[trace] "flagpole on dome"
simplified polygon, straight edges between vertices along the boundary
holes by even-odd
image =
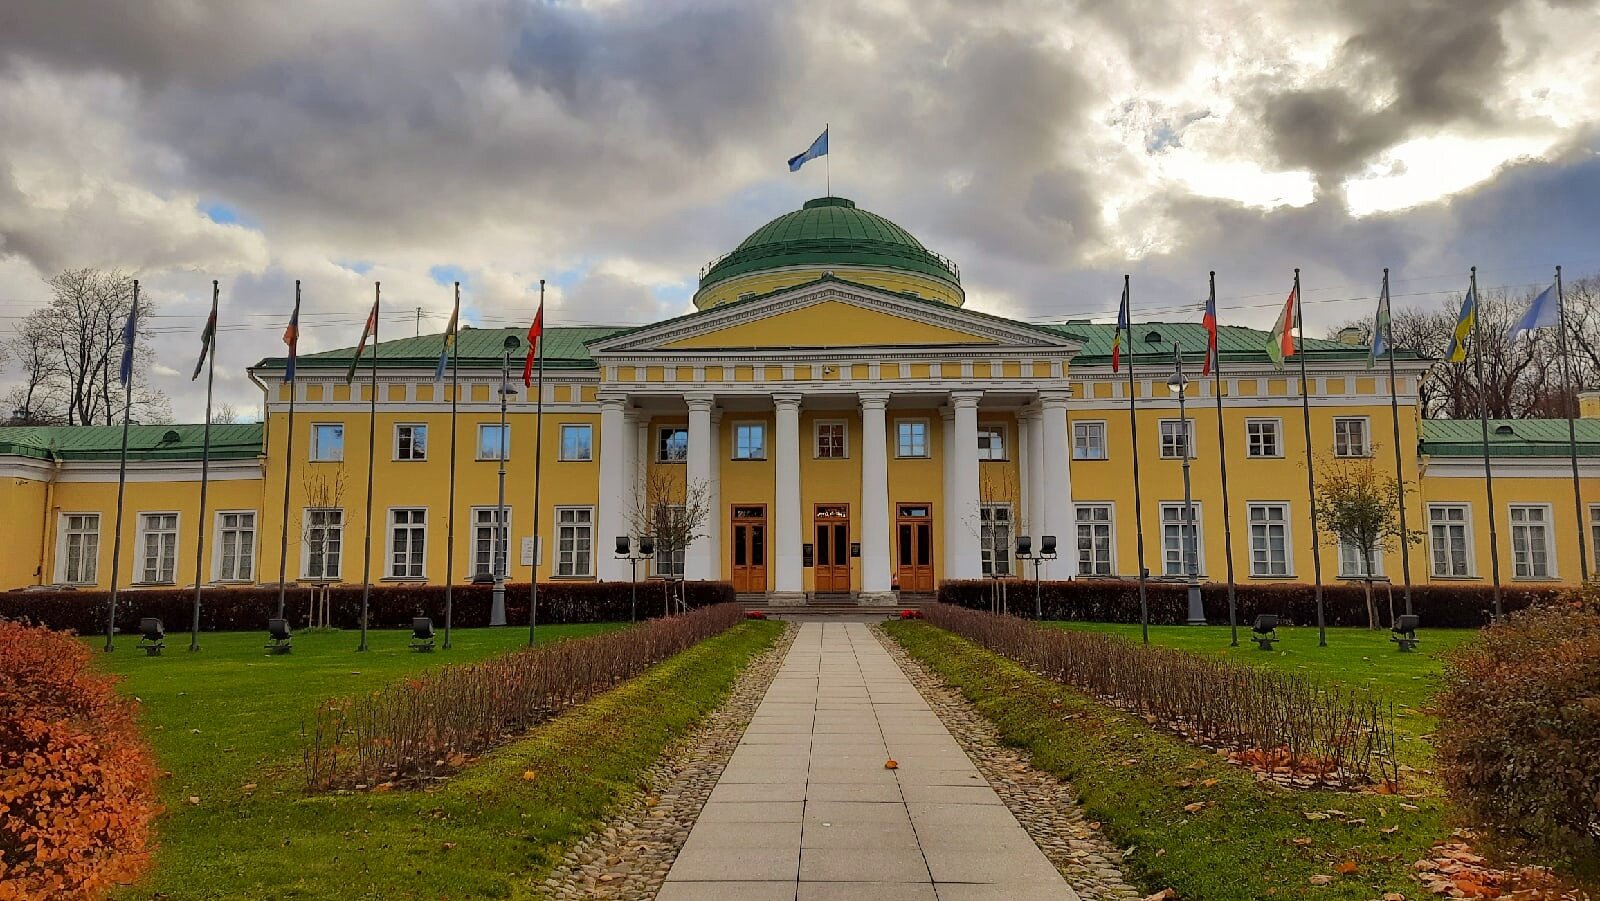
[[[459,337],[460,284],[457,280],[454,284],[454,309],[444,335],[445,344],[436,373],[436,381],[442,380],[446,352],[450,357],[451,379],[450,449],[446,522],[446,568],[444,626],[444,648],[450,650],[453,618],[453,563],[454,559],[457,465],[458,443]]]
[[[1584,583],[1588,583],[1590,576],[1588,550],[1584,528],[1584,512],[1577,450],[1576,421],[1577,411],[1568,406],[1566,410],[1568,422],[1569,444],[1569,458],[1572,474],[1581,578]],[[1568,334],[1564,303],[1564,290],[1560,265],[1555,266],[1555,284],[1558,309],[1560,355],[1567,404],[1577,404],[1576,390],[1571,377],[1568,353]]]
[[[378,356],[378,325],[381,295],[381,283],[374,281],[375,296],[374,304],[363,334],[362,345],[370,331],[373,346],[370,369],[369,408],[369,433],[365,506],[363,576],[359,651],[369,650],[367,641],[371,580],[372,519],[375,459],[376,411],[378,388],[377,380]],[[351,369],[352,375],[362,354],[362,346],[358,345],[357,351]]]
[[[1222,497],[1230,636],[1230,647],[1238,647],[1238,637],[1236,578],[1231,523],[1231,509],[1227,461],[1226,427],[1224,421],[1224,394],[1218,343],[1218,325],[1216,311],[1215,274],[1214,269],[1210,275],[1205,321],[1208,332],[1206,367],[1214,377],[1214,392],[1217,410],[1217,426],[1219,442],[1219,462]]]
[[[1396,481],[1401,539],[1400,546],[1403,581],[1404,613],[1409,616],[1413,611],[1412,584],[1406,492],[1404,475],[1398,402],[1397,376],[1395,363],[1389,278],[1389,269],[1384,267],[1379,310],[1374,325],[1372,358],[1386,352],[1388,361]]]
[[[220,291],[218,281],[213,279],[213,300],[210,314],[202,334],[202,352],[190,381],[197,380],[201,364],[209,362],[202,449],[201,472],[199,491],[199,511],[196,524],[195,589],[192,614],[190,652],[198,651],[202,597],[204,551],[206,530],[205,523],[207,503],[215,357],[214,348]]]
[[[829,151],[826,155],[825,164],[825,196],[832,197],[831,188],[831,146]],[[825,128],[824,133],[827,137],[827,143],[831,145],[831,123],[825,123]]]
[[[528,644],[532,648],[536,643],[537,612],[538,606],[538,576],[540,529],[540,496],[542,481],[542,457],[543,437],[542,422],[545,368],[543,364],[544,350],[544,300],[545,280],[540,278],[540,300],[534,328],[530,329],[530,358],[537,354],[538,377],[535,392],[535,454],[533,508],[533,556],[530,575],[530,607]]]
[[[132,282],[132,305],[123,331],[123,354],[119,373],[124,389],[124,420],[121,437],[118,486],[115,513],[115,526],[106,636],[104,651],[109,653],[115,649],[113,641],[117,608],[127,466],[127,456],[131,418],[131,403],[134,348],[137,341],[137,325],[139,306],[140,282],[136,278]]]
[[[298,336],[298,322],[301,306],[301,282],[298,278],[295,283],[295,302],[290,322],[284,333],[284,341],[288,347],[284,373],[282,381],[289,387],[289,400],[286,441],[284,447],[284,480],[281,515],[281,528],[277,605],[276,618],[284,619],[286,600],[287,541],[288,533],[292,461],[294,454],[294,433],[296,402],[295,374]]]
[[[1137,424],[1137,385],[1134,374],[1131,320],[1130,275],[1125,274],[1123,291],[1116,332],[1113,343],[1113,372],[1119,368],[1123,341],[1128,343],[1128,368],[1130,438],[1132,445],[1132,477],[1133,481],[1137,551],[1137,574],[1143,644],[1149,644],[1149,619],[1141,481],[1140,476],[1140,449]]]
[[[1481,300],[1477,291],[1476,266],[1472,266],[1470,276],[1469,299],[1463,304],[1463,315],[1467,314],[1470,303],[1471,324],[1480,412],[1480,424],[1490,542],[1491,569],[1495,620],[1499,621],[1503,615],[1503,606],[1497,526],[1496,522],[1488,422],[1488,390],[1483,367],[1480,312]],[[1458,321],[1458,340],[1462,340]]]
[[[1298,340],[1293,346],[1293,352],[1299,359],[1300,381],[1306,460],[1308,500],[1310,512],[1314,588],[1320,647],[1327,646],[1317,501],[1315,491],[1315,471],[1309,405],[1309,385],[1304,342],[1306,338],[1303,323],[1303,298],[1300,279],[1300,269],[1296,267],[1294,279],[1294,327]]]

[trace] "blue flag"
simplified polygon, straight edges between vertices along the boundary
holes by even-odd
[[[121,384],[126,385],[132,380],[133,374],[134,353],[137,337],[138,301],[138,292],[135,286],[132,306],[124,328],[122,338],[123,350],[119,374]]]
[[[815,139],[807,150],[790,158],[787,162],[791,172],[799,170],[807,161],[829,154],[829,130],[826,126],[824,131]]]
[[[1540,328],[1553,327],[1559,324],[1560,306],[1556,291],[1556,286],[1552,283],[1533,300],[1519,321],[1510,329],[1508,337],[1514,340],[1523,334]]]

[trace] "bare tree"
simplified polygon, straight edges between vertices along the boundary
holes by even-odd
[[[634,536],[650,536],[654,542],[659,575],[663,580],[664,608],[669,614],[675,605],[681,610],[686,608],[682,593],[683,561],[688,548],[696,541],[707,536],[706,527],[711,514],[710,491],[704,483],[689,483],[680,473],[657,467],[652,469],[636,487],[634,508],[629,513],[629,526]],[[664,569],[658,564],[665,561]]]
[[[342,464],[330,469],[320,466],[304,471],[302,481],[305,503],[299,518],[301,541],[312,558],[319,558],[324,561],[322,573],[310,580],[313,584],[307,621],[310,627],[331,627],[329,587],[339,581],[338,577],[329,578],[326,561],[331,554],[342,554],[344,527],[348,524],[343,521],[342,502],[346,489],[346,471]],[[307,511],[340,510],[341,521],[338,541],[329,540],[327,522],[313,522]]]
[[[210,420],[212,424],[234,424],[239,422],[240,416],[236,407],[230,403],[225,402],[213,410]]]
[[[1317,464],[1316,506],[1323,540],[1327,544],[1355,547],[1361,556],[1363,581],[1370,628],[1377,628],[1377,613],[1372,591],[1374,556],[1421,542],[1423,533],[1415,530],[1403,531],[1398,522],[1400,498],[1397,482],[1375,464],[1377,448],[1374,444],[1372,456],[1357,458],[1321,458]]]
[[[978,508],[974,513],[973,523],[979,540],[980,552],[988,545],[991,576],[991,610],[1005,614],[1008,610],[1006,578],[1016,578],[1019,574],[1014,569],[1015,561],[1012,555],[1015,535],[1024,533],[1029,526],[1020,518],[1020,482],[1016,470],[1008,466],[993,464],[981,467]],[[984,509],[1004,507],[1009,511],[1009,518],[1004,524],[991,519],[986,536],[983,518]]]

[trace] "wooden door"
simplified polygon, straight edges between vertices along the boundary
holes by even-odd
[[[814,530],[814,590],[819,593],[849,592],[851,588],[851,567],[848,504],[818,504],[815,509]]]
[[[924,504],[902,504],[897,506],[897,583],[899,590],[906,592],[927,593],[934,591],[933,547],[931,506]]]
[[[763,593],[767,591],[766,511],[764,506],[753,505],[733,507],[731,535],[731,581],[737,593]]]

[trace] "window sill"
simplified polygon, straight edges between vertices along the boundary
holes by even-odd
[[[307,462],[315,464],[320,463],[329,464],[344,463],[343,458],[337,459],[312,459]]]
[[[428,580],[426,576],[412,577],[391,577],[383,577],[378,580],[381,583],[426,583]]]
[[[390,462],[401,463],[418,463],[427,462],[427,457],[417,458],[404,458],[394,457]]]
[[[662,465],[685,465],[688,461],[685,459],[672,459],[668,460],[658,459],[653,462]]]
[[[1256,581],[1268,581],[1289,582],[1296,581],[1296,576],[1292,573],[1280,575],[1261,575],[1251,574],[1246,577]]]
[[[246,578],[244,579],[215,579],[207,584],[215,586],[231,586],[254,585],[256,584],[255,580]]]
[[[739,463],[748,462],[767,462],[768,458],[766,457],[734,457],[729,458],[729,462]]]
[[[582,582],[580,581],[594,581],[596,577],[593,575],[553,575],[549,577],[551,581]]]
[[[593,462],[593,457],[588,458],[559,458],[557,462],[565,463],[569,462],[580,463],[589,463]]]
[[[1525,577],[1512,576],[1511,581],[1521,583],[1557,583],[1561,581],[1559,576],[1553,575],[1549,576]],[[171,583],[162,583],[166,585]]]
[[[1475,575],[1468,575],[1462,576],[1454,575],[1430,574],[1430,579],[1434,581],[1457,582],[1481,581],[1482,577]]]
[[[137,582],[131,583],[128,587],[133,589],[144,588],[151,588],[174,587],[178,584],[174,581],[151,581],[147,582]]]
[[[1075,462],[1107,462],[1110,458],[1103,456],[1097,457],[1075,456],[1071,459]]]

